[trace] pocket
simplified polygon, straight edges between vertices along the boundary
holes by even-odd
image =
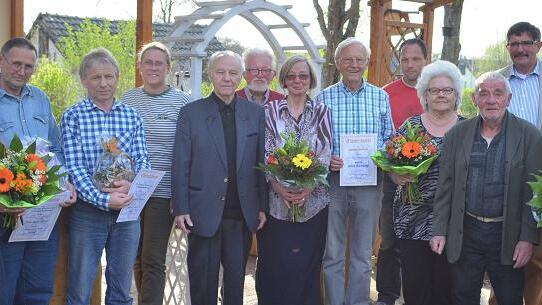
[[[46,126],[48,123],[48,116],[46,115],[35,114],[33,117],[35,121],[39,122],[40,123],[44,126]]]
[[[14,122],[4,122],[0,123],[0,132],[2,133],[6,132],[12,128],[14,127]]]

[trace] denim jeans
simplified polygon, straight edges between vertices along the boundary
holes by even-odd
[[[105,274],[107,285],[105,300],[105,305],[131,305],[133,301],[130,292],[132,277],[132,270],[135,262],[140,232],[140,222],[136,221],[116,223],[119,211],[102,211],[86,203],[79,201],[71,209],[69,225],[70,242],[68,260],[69,272],[69,280],[66,305],[85,305],[89,304],[93,285],[102,253],[105,248],[107,263]]]
[[[53,293],[54,279],[59,238],[58,225],[56,225],[51,233],[49,240],[45,241],[23,242],[15,242],[9,243],[8,241],[12,231],[4,228],[0,229],[0,274],[2,278],[0,281],[0,305],[20,304],[31,305],[48,305]]]

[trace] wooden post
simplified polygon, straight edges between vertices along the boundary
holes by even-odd
[[[153,37],[152,7],[153,1],[151,0],[137,0],[137,9],[136,32],[136,51],[139,51],[144,44],[152,41]],[[142,82],[138,68],[136,66],[136,86],[141,86]]]
[[[379,86],[383,86],[384,84],[382,78],[384,59],[382,55],[384,51],[385,44],[387,44],[384,17],[385,11],[391,8],[391,0],[373,0],[368,3],[371,8],[370,47],[372,55],[369,62],[368,73],[368,81],[373,84]]]
[[[419,9],[423,12],[423,18],[424,28],[423,39],[426,43],[427,49],[427,53],[429,57],[429,61],[431,61],[432,53],[432,42],[434,18],[434,6],[430,5],[425,5]]]
[[[11,11],[10,34],[10,38],[20,37],[25,37],[24,30],[24,0],[11,0]]]

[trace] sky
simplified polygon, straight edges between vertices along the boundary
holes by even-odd
[[[461,55],[471,58],[483,55],[485,48],[504,39],[508,28],[517,21],[528,21],[542,29],[542,19],[540,15],[542,8],[542,0],[465,0],[463,10],[461,26],[460,41],[462,46]],[[136,19],[137,0],[25,0],[25,30],[28,31],[39,13],[48,13],[86,17],[101,17],[113,19]],[[220,37],[229,37],[239,41],[244,47],[263,47],[268,48],[266,41],[249,23],[240,17],[236,17],[231,20],[216,34]],[[281,5],[289,4],[294,6],[288,11],[302,23],[310,23],[307,31],[317,45],[325,45],[325,41],[316,20],[316,13],[313,6],[312,0],[269,0],[267,1]],[[442,46],[442,33],[443,7],[435,10],[435,18],[433,44],[433,52],[440,53]],[[367,0],[360,0],[363,10],[358,28],[357,37],[368,43],[369,39],[369,12],[370,8],[366,6]],[[277,34],[279,42],[284,45],[299,45],[298,41],[292,33],[281,29]],[[394,8],[414,13],[420,5],[404,1],[393,0]],[[187,15],[193,11],[195,7],[188,5],[182,5],[175,8],[175,15]],[[421,22],[421,14],[411,14],[411,22]],[[327,6],[327,0],[319,0],[324,10]],[[264,19],[276,17],[262,14],[260,18]],[[243,32],[242,38],[237,34]],[[274,19],[273,24],[277,23]],[[157,8],[155,3],[155,12]]]

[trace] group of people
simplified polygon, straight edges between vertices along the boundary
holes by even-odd
[[[416,37],[401,44],[399,63],[404,76],[380,89],[363,79],[372,52],[358,38],[348,38],[337,45],[333,58],[342,80],[311,96],[319,78],[308,59],[297,54],[285,60],[277,74],[274,55],[264,49],[250,49],[242,56],[230,51],[218,51],[209,58],[207,72],[214,91],[207,97],[194,101],[187,94],[166,84],[171,68],[171,55],[164,45],[155,41],[142,47],[137,58],[144,86],[127,91],[119,101],[115,97],[120,72],[115,58],[105,49],[93,49],[83,59],[78,73],[88,96],[65,111],[58,128],[46,94],[28,83],[37,63],[37,51],[30,41],[22,38],[11,39],[2,47],[0,58],[0,141],[5,144],[15,135],[46,138],[69,174],[71,197],[67,202],[69,239],[67,305],[88,304],[103,250],[107,255],[105,304],[133,304],[130,292],[133,270],[140,304],[162,304],[165,284],[165,257],[172,224],[188,234],[187,268],[192,305],[215,305],[220,295],[224,305],[242,305],[245,269],[254,232],[257,237],[258,258],[256,274],[256,289],[259,305],[370,304],[371,259],[377,231],[383,236],[377,263],[378,304],[394,304],[402,288],[405,305],[479,305],[482,284],[486,271],[493,286],[496,302],[505,305],[523,305],[524,290],[526,305],[542,304],[542,275],[536,214],[527,204],[533,194],[526,182],[532,179],[530,174],[542,168],[542,136],[540,132],[542,107],[540,63],[536,56],[541,46],[539,29],[525,21],[512,26],[507,35],[507,46],[514,64],[499,72],[489,72],[478,77],[472,98],[480,114],[469,120],[458,114],[463,90],[459,69],[447,61],[430,62],[424,42]],[[432,136],[441,154],[425,174],[415,177],[378,171],[376,186],[341,186],[339,174],[345,163],[339,154],[342,134],[375,134],[379,149],[395,132],[406,133],[408,124]],[[58,243],[58,228],[52,231],[49,241],[8,243],[11,230],[0,228],[0,305],[48,304],[52,294]],[[131,203],[130,181],[122,180],[107,188],[100,188],[91,180],[103,148],[100,143],[104,137],[117,137],[119,149],[133,157],[137,171],[151,167],[166,173],[137,221],[116,223],[120,210]],[[296,139],[306,140],[319,162],[330,168],[329,185],[312,188],[290,188],[256,168],[284,143],[283,134],[293,134]],[[416,179],[421,196],[414,204],[406,200],[406,184]],[[295,223],[290,220],[288,209],[293,205],[303,206],[304,214]],[[268,88],[276,76],[286,95]],[[25,211],[0,207],[0,215]],[[248,86],[237,90],[243,77]]]

